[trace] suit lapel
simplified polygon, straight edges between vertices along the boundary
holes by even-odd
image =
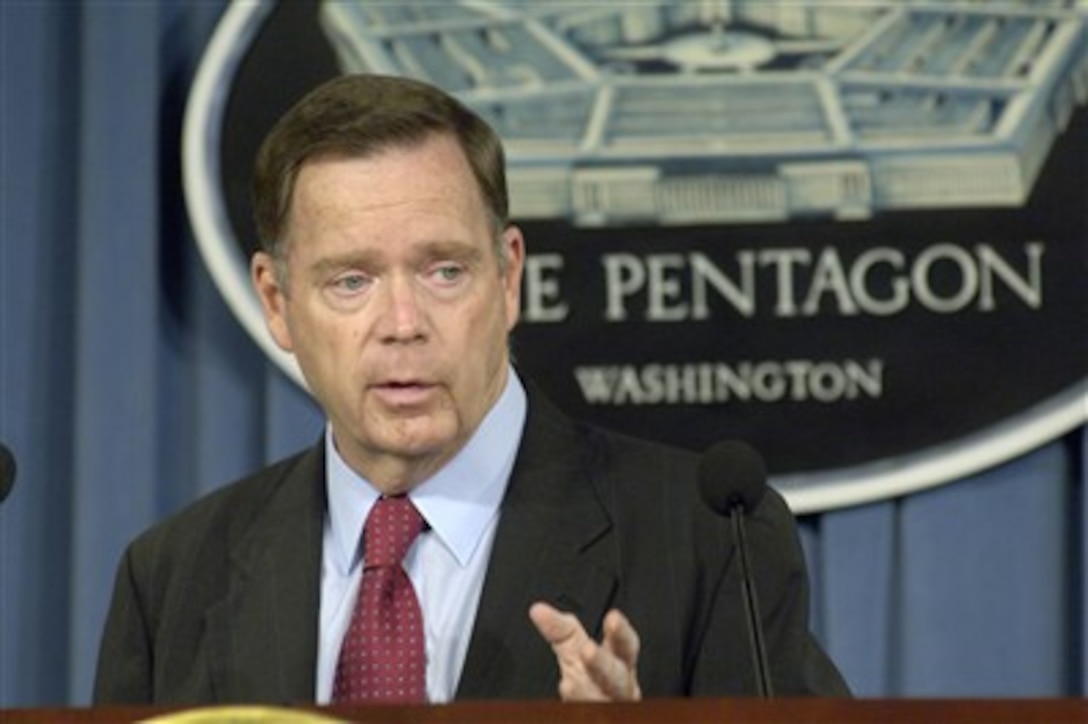
[[[299,458],[274,485],[275,490],[255,518],[232,541],[230,594],[207,614],[209,660],[215,699],[222,701],[257,701],[285,703],[313,702],[316,661],[322,526],[325,512],[324,467],[323,448],[319,445]]]
[[[592,463],[584,441],[558,412],[530,389],[530,412],[518,459],[506,494],[474,628],[457,693],[459,699],[504,697],[527,698],[555,697],[558,683],[558,669],[553,655],[528,618],[529,605],[543,599],[564,610],[576,613],[590,632],[595,634],[615,592],[617,563],[611,537],[611,523],[599,496],[598,466]]]

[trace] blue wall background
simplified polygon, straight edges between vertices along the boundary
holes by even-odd
[[[0,210],[0,435],[20,460],[16,489],[0,510],[0,707],[87,704],[98,640],[119,554],[133,535],[200,494],[317,439],[323,420],[308,398],[267,361],[230,314],[200,261],[186,221],[180,179],[179,149],[182,114],[191,76],[226,2],[219,0],[145,2],[10,0],[0,7],[2,100]],[[1088,691],[1088,665],[1084,644],[1088,620],[1088,505],[1084,496],[1088,436],[1082,428],[1017,460],[954,484],[896,500],[806,517],[802,529],[815,589],[814,625],[856,692],[864,696],[1084,696]]]

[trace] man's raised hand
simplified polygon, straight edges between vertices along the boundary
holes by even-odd
[[[574,614],[561,612],[548,604],[539,602],[530,607],[529,616],[542,636],[551,646],[556,656],[561,675],[559,694],[563,701],[637,701],[642,698],[637,676],[637,662],[639,650],[639,636],[626,617],[617,609],[610,610],[603,621],[603,639],[599,642],[592,640]]]

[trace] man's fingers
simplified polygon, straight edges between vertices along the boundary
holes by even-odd
[[[551,647],[559,665],[561,677],[559,691],[561,699],[566,701],[575,700],[586,701],[602,699],[600,694],[595,693],[592,674],[586,671],[584,651],[587,647],[595,648],[597,646],[585,632],[577,618],[572,614],[564,613],[545,603],[537,603],[530,607],[529,615],[540,634]]]
[[[583,656],[586,662],[586,668],[598,688],[611,700],[636,700],[642,697],[637,678],[637,663],[639,648],[639,638],[636,631],[625,616],[617,610],[612,610],[606,617],[604,623],[604,637],[601,644],[593,650],[589,646],[583,647]]]
[[[592,650],[589,646],[583,647],[582,654],[586,672],[593,684],[593,688],[601,693],[604,699],[615,701],[630,700],[632,693],[632,674],[625,663],[601,646],[593,645]]]
[[[530,606],[529,615],[539,633],[552,647],[560,667],[561,678],[559,692],[563,700],[593,701],[598,700],[629,701],[641,699],[641,692],[637,677],[637,662],[640,644],[638,634],[625,616],[617,610],[610,611],[604,619],[602,640],[599,644],[588,635],[575,615],[562,612],[546,603],[539,602]]]
[[[530,618],[543,638],[554,647],[570,643],[580,644],[582,639],[589,639],[576,617],[572,614],[562,612],[543,602],[539,602],[532,605],[529,611]]]
[[[607,615],[604,621],[604,635],[603,646],[624,663],[630,670],[636,668],[640,646],[640,640],[637,632],[623,613],[618,610],[613,609]]]

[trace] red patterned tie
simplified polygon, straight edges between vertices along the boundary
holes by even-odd
[[[423,526],[422,518],[406,495],[379,499],[370,513],[365,526],[365,559],[361,585],[349,627],[343,640],[334,683],[332,701],[339,703],[376,701],[399,702],[425,702],[426,689],[424,639],[421,610],[411,582],[401,564],[402,559]]]

